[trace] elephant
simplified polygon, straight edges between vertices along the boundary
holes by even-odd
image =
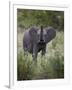
[[[31,53],[33,58],[33,60],[35,60],[36,62],[37,58],[38,52],[43,51],[41,52],[42,56],[45,55],[46,51],[46,49],[47,43],[48,43],[53,39],[54,39],[56,35],[56,31],[53,27],[49,26],[48,28],[44,28],[43,30],[43,26],[41,26],[41,30],[38,28],[33,26],[33,27],[30,28],[30,30],[25,31],[23,39],[23,48],[25,53],[28,54],[26,53]]]

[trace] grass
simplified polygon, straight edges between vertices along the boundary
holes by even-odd
[[[57,34],[54,40],[53,40],[49,43],[47,44],[46,55],[42,57],[40,53],[42,52],[39,53],[37,59],[37,63],[35,63],[32,59],[32,55],[30,54],[27,55],[29,56],[24,56],[24,52],[22,46],[23,48],[22,44],[23,42],[22,38],[23,40],[23,33],[18,33],[18,41],[17,39],[18,46],[17,61],[17,79],[20,80],[28,80],[43,79],[51,79],[64,78],[64,33],[62,32],[57,32]]]

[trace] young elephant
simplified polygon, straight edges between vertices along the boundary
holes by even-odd
[[[43,31],[43,26],[41,26],[41,30],[37,30],[39,29],[35,27],[32,27],[30,30],[25,32],[24,34],[23,41],[23,46],[24,52],[28,52],[32,54],[33,58],[33,60],[36,60],[37,58],[38,51],[39,53],[42,49],[42,54],[43,56],[46,52],[46,44],[52,40],[56,35],[56,32],[54,28],[50,27],[49,27],[44,30]]]

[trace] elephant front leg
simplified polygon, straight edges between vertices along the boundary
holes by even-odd
[[[33,61],[35,61],[37,62],[37,47],[38,46],[34,45],[33,50],[33,55],[32,53]]]
[[[42,50],[41,56],[42,54],[42,56],[45,55],[46,51],[46,45]]]

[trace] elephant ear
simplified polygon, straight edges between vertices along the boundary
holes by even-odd
[[[56,34],[56,32],[54,28],[53,27],[49,27],[45,29],[47,34],[46,35],[46,41],[47,43],[51,41],[51,40],[55,38]]]
[[[29,30],[30,37],[31,35],[31,40],[36,41],[37,37],[37,33],[38,29],[39,28],[33,27]]]

